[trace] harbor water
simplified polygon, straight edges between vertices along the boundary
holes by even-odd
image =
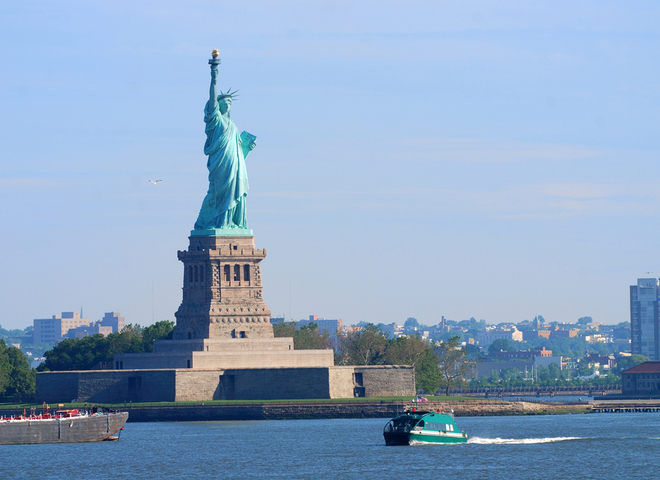
[[[168,423],[128,423],[119,441],[102,443],[1,446],[0,479],[32,479],[205,478],[354,478],[358,479],[441,478],[479,479],[490,478],[569,478],[592,479],[625,478],[654,478],[660,470],[660,414],[652,413],[495,417],[457,417],[458,426],[469,434],[469,444],[386,447],[381,433],[388,419],[359,419]]]

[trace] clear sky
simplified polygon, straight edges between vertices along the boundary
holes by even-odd
[[[247,160],[249,173],[248,222],[258,247],[269,251],[263,265],[264,299],[274,314],[300,319],[312,314],[347,322],[402,323],[410,315],[427,324],[473,317],[495,323],[528,319],[539,313],[548,321],[573,321],[586,314],[605,324],[629,320],[629,286],[642,276],[660,277],[658,257],[660,226],[659,111],[660,6],[659,2],[367,1],[40,1],[0,3],[0,232],[0,296],[3,328],[23,328],[36,319],[83,308],[85,316],[97,321],[107,311],[120,311],[131,324],[173,319],[181,299],[182,267],[175,252],[185,249],[207,187],[203,108],[208,96],[210,51],[216,46],[221,52],[219,87],[241,90],[231,114],[238,128],[257,135],[257,147]]]

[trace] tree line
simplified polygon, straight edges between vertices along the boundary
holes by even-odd
[[[13,347],[8,347],[4,340],[0,340],[0,397],[21,402],[24,399],[32,399],[35,393],[36,373],[30,366],[26,357],[20,349]]]
[[[463,385],[465,379],[473,375],[475,364],[467,355],[467,351],[460,347],[460,337],[454,337],[438,345],[434,345],[416,336],[389,338],[383,334],[380,328],[372,324],[365,324],[361,331],[353,332],[341,337],[331,338],[327,332],[320,333],[316,324],[312,322],[298,329],[295,322],[284,322],[273,325],[275,337],[293,337],[295,349],[320,349],[333,348],[335,352],[335,365],[409,365],[414,367],[416,388],[420,392],[434,394],[442,387],[448,396],[448,389]]]
[[[165,320],[157,322],[151,326],[145,327],[138,325],[128,325],[121,332],[109,334],[106,338],[100,334],[74,339],[66,339],[57,344],[52,350],[47,351],[44,355],[46,359],[37,369],[37,371],[56,371],[89,370],[103,362],[112,362],[115,354],[120,353],[146,353],[153,352],[153,341],[171,338],[174,322]]]

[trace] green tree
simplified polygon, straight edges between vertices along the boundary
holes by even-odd
[[[7,354],[8,349],[6,344],[4,340],[0,340],[0,396],[4,395],[7,387],[10,383],[10,375],[12,370],[12,366],[9,360],[8,353]]]
[[[501,379],[502,377],[503,382],[509,386],[517,385],[515,384],[522,383],[522,373],[518,368],[513,367],[503,370],[500,374]]]
[[[10,380],[4,395],[15,397],[19,402],[26,398],[32,399],[34,397],[36,384],[36,371],[30,367],[27,359],[20,349],[12,347],[7,349],[7,354],[9,362],[12,368],[9,375]]]
[[[488,348],[490,354],[496,353],[502,351],[508,352],[515,351],[515,348],[510,344],[509,340],[505,339],[497,339],[492,342]]]
[[[404,324],[404,327],[418,327],[420,326],[418,321],[417,319],[413,317],[408,317]]]
[[[339,357],[342,364],[349,365],[371,365],[383,363],[383,356],[387,341],[380,329],[372,324],[368,324],[360,331],[352,333],[341,339],[339,345],[340,353]]]
[[[435,355],[433,349],[428,343],[416,336],[402,337],[389,340],[386,345],[384,353],[384,363],[391,365],[409,365],[415,368],[415,375],[416,389],[433,395],[439,389],[441,378],[438,366],[438,359]]]
[[[12,347],[8,348],[4,341],[0,340],[0,396],[4,396],[13,397],[19,401],[33,396],[35,391],[35,383],[36,375],[34,370],[30,368],[28,361],[24,354],[18,348]]]
[[[275,337],[294,337],[296,330],[296,322],[279,322],[274,324],[273,325],[273,331]]]
[[[460,337],[455,336],[437,346],[435,353],[439,360],[439,368],[441,376],[441,383],[445,388],[445,393],[448,397],[450,388],[464,384],[467,377],[473,377],[476,367],[476,363],[467,357],[465,350],[460,349]]]
[[[651,360],[647,357],[639,354],[634,354],[629,357],[623,357],[618,361],[616,366],[612,371],[617,375],[621,375],[622,371],[632,368],[640,364]]]
[[[297,322],[279,322],[273,325],[274,337],[289,337],[294,339],[294,349],[300,350],[305,349],[327,349],[331,348],[330,341],[330,337],[328,332],[319,333],[318,326],[314,321],[300,328],[297,328]]]
[[[143,347],[145,352],[153,352],[153,341],[160,340],[172,339],[172,334],[174,326],[174,322],[166,320],[157,322],[150,326],[146,327],[142,330],[142,337]]]
[[[93,368],[101,362],[111,362],[116,353],[143,353],[153,350],[153,339],[161,339],[160,335],[168,335],[168,325],[172,322],[164,321],[143,329],[140,325],[128,325],[121,332],[111,334],[106,337],[100,334],[85,337],[78,339],[65,339],[50,350],[44,353],[46,361],[39,366],[38,371],[50,370],[55,371],[88,370]],[[146,340],[144,335],[145,331],[147,333]]]
[[[559,366],[558,366],[556,362],[553,362],[548,365],[548,372],[550,379],[555,380],[561,380],[561,370]]]
[[[319,333],[318,326],[315,322],[310,322],[310,323],[296,330],[293,335],[294,343],[294,349],[298,350],[309,349],[330,349],[330,342],[329,333],[327,332]]]

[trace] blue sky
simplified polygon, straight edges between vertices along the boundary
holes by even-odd
[[[547,2],[467,1],[401,2],[23,1],[0,4],[0,103],[1,269],[2,327],[24,327],[36,319],[83,307],[85,316],[97,320],[107,311],[120,311],[130,324],[172,319],[181,299],[182,268],[175,251],[184,250],[207,187],[203,109],[208,94],[210,49],[221,51],[219,87],[241,90],[231,114],[238,127],[259,137],[249,160],[248,222],[258,247],[269,250],[263,265],[264,298],[274,314],[299,319],[314,314],[347,322],[403,322],[410,315],[427,324],[473,317],[493,323],[531,319],[536,313],[551,321],[573,321],[586,314],[606,324],[629,320],[628,286],[642,276],[660,276],[656,239],[660,237],[659,35],[657,2]]]

